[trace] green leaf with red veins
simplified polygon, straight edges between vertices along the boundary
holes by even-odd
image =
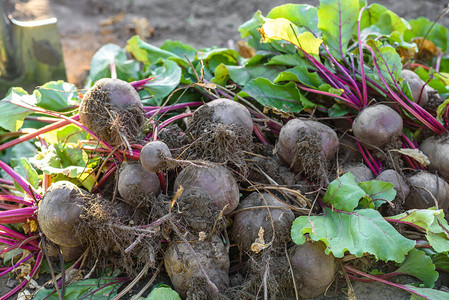
[[[438,272],[435,270],[435,266],[432,262],[432,259],[428,256],[422,251],[416,249],[412,249],[407,256],[405,260],[401,266],[395,271],[392,273],[406,274],[410,275],[419,279],[423,282],[425,286],[429,288],[433,288],[435,283],[439,276]]]
[[[385,261],[394,261],[400,263],[404,261],[405,257],[410,250],[414,248],[415,242],[404,237],[391,225],[387,222],[377,210],[371,209],[362,209],[351,212],[341,211],[333,211],[330,207],[325,207],[322,216],[299,216],[293,223],[291,231],[292,240],[297,244],[303,244],[306,239],[304,235],[308,234],[310,238],[315,241],[323,241],[326,245],[326,254],[332,253],[336,257],[341,258],[348,252],[358,257],[360,257],[366,253],[372,254],[378,259]]]
[[[432,246],[435,251],[439,253],[449,251],[449,225],[445,219],[443,210],[429,209],[414,209],[398,215],[386,218],[388,221],[406,224],[420,228],[426,232],[426,237],[429,242],[430,246]]]
[[[366,192],[362,189],[356,181],[355,177],[352,173],[348,172],[336,179],[330,183],[326,192],[323,199],[326,204],[336,209],[341,210],[348,211],[352,211],[358,206],[360,199],[367,196]]]

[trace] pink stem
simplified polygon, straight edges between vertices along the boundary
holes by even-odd
[[[34,189],[31,184],[13,169],[7,164],[5,162],[1,161],[0,162],[0,168],[1,168],[16,181],[25,192],[32,198],[35,196],[36,198],[41,199],[41,195],[40,195],[34,191]]]

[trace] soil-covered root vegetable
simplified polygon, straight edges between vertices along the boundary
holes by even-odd
[[[303,244],[294,246],[291,250],[290,255],[290,259],[298,291],[299,296],[306,299],[318,297],[324,293],[328,287],[333,282],[336,272],[336,264],[334,256],[332,254],[326,255],[324,251],[326,247],[323,242],[311,242],[307,241]]]
[[[177,191],[181,185],[187,193],[197,193],[209,197],[211,205],[212,204],[225,214],[231,213],[239,205],[239,188],[233,176],[225,167],[217,165],[209,165],[207,166],[189,166],[184,168],[177,176],[174,185],[174,191]]]
[[[353,123],[352,128],[354,136],[360,141],[369,146],[383,147],[393,140],[393,138],[397,137],[402,133],[403,125],[403,121],[400,115],[394,109],[382,104],[377,104],[377,105],[366,107],[357,116]]]
[[[387,169],[380,173],[375,179],[375,180],[392,183],[397,193],[397,194],[396,198],[400,199],[402,201],[407,197],[410,191],[410,188],[408,184],[405,180],[404,177],[394,170],[392,169]]]
[[[146,144],[142,149],[140,153],[140,161],[142,165],[147,171],[156,173],[157,172],[163,171],[171,167],[170,161],[171,162],[172,155],[167,145],[161,141],[157,140],[155,141],[151,141]]]
[[[367,166],[362,163],[358,163],[356,164],[346,165],[342,167],[342,173],[339,175],[342,175],[349,172],[353,174],[355,176],[355,180],[358,182],[363,182],[373,180],[375,176],[372,172]]]
[[[282,128],[279,135],[278,141],[275,148],[275,153],[284,161],[289,165],[291,169],[298,173],[306,175],[315,180],[317,179],[327,182],[327,166],[329,161],[335,154],[339,146],[339,141],[337,135],[333,129],[322,123],[310,120],[296,119],[292,119],[285,124]]]
[[[422,171],[407,178],[411,187],[411,191],[405,201],[405,209],[424,209],[438,205],[438,208],[447,212],[449,205],[449,184],[445,180],[434,174]]]
[[[420,106],[424,106],[428,101],[428,87],[422,79],[414,72],[410,70],[405,69],[401,71],[401,76],[404,81],[407,82],[410,87],[410,89],[412,93],[413,99],[412,99],[416,104],[417,102]]]
[[[230,263],[229,256],[221,239],[215,234],[211,240],[199,241],[190,242],[192,249],[182,241],[171,243],[165,253],[164,260],[165,268],[175,289],[183,299],[217,299],[217,295],[214,290],[215,288],[210,285],[204,275],[203,270],[212,284],[213,283],[220,293],[229,286],[229,271]],[[200,263],[201,267],[197,264]]]
[[[86,238],[77,234],[76,227],[79,223],[80,217],[84,210],[84,203],[89,194],[72,183],[67,181],[58,181],[49,187],[38,207],[37,216],[39,227],[46,237],[55,244],[66,247],[76,247],[82,245]]]
[[[186,133],[194,139],[189,150],[189,157],[202,159],[220,163],[228,163],[239,168],[242,172],[246,170],[246,164],[244,160],[244,151],[251,151],[253,144],[252,136],[253,124],[250,113],[246,107],[235,101],[224,98],[214,100],[203,105],[196,110],[188,127]]]
[[[112,145],[125,144],[136,140],[145,119],[142,104],[139,96],[133,87],[123,80],[117,79],[104,78],[97,81],[87,92],[84,96],[79,109],[80,121],[100,138]]]
[[[258,238],[262,227],[263,233],[264,243],[267,244],[273,240],[272,247],[282,246],[290,240],[290,234],[291,226],[295,218],[293,212],[283,203],[278,200],[273,196],[267,193],[260,193],[254,192],[242,200],[239,207],[239,212],[235,215],[231,235],[242,253],[251,253],[251,250],[257,253],[262,249],[256,247],[252,249],[252,245]],[[274,229],[274,241],[273,238],[273,227]]]
[[[438,174],[442,176],[444,179],[449,180],[449,136],[445,135],[440,137],[434,136],[428,138],[422,142],[420,148],[423,153],[428,156],[430,162],[429,169],[438,171]]]
[[[144,201],[156,196],[160,193],[160,182],[157,175],[146,170],[143,167],[139,162],[131,161],[123,163],[120,169],[118,183],[118,190],[121,196],[130,204],[135,205],[133,206],[145,205]]]

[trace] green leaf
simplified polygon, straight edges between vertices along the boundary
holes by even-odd
[[[410,24],[404,19],[400,17],[390,10],[383,6],[376,3],[372,3],[362,14],[361,25],[361,29],[368,28],[366,27],[374,26],[379,29],[379,32],[384,35],[389,35],[393,32],[396,31],[402,35],[407,30],[411,28]]]
[[[412,249],[407,256],[405,260],[402,264],[394,273],[407,274],[415,277],[419,279],[423,282],[426,287],[433,288],[435,283],[439,276],[438,272],[435,270],[435,266],[432,261],[433,260],[422,251],[416,249]]]
[[[128,82],[139,79],[139,70],[140,70],[138,62],[134,60],[128,60],[125,51],[120,46],[113,44],[106,44],[99,49],[94,55],[91,61],[90,68],[90,72],[88,77],[86,80],[86,87],[92,86],[94,82],[102,78],[111,78],[111,64],[114,62],[117,74],[117,78]]]
[[[320,31],[317,26],[318,24],[318,11],[316,7],[310,5],[304,4],[293,4],[289,3],[291,4],[286,4],[275,7],[267,14],[267,18],[275,19],[278,18],[284,18],[294,23],[295,25],[304,27],[316,34],[319,35]]]
[[[11,167],[14,167],[18,165],[20,160],[23,158],[32,158],[37,152],[35,145],[31,142],[30,141],[26,141],[19,144],[18,144],[11,148],[11,154],[9,158],[10,159],[9,163]]]
[[[262,65],[258,65],[256,66],[227,66],[229,77],[236,83],[242,86],[246,85],[250,81],[255,78],[264,78],[273,81],[279,73],[280,69],[278,66],[278,68]]]
[[[202,50],[197,53],[197,58],[203,60],[211,71],[215,70],[217,66],[221,64],[230,65],[237,65],[240,63],[241,59],[239,52],[234,50],[223,48],[213,48],[211,49],[206,49]]]
[[[282,81],[293,81],[302,83],[307,86],[314,88],[318,88],[320,86],[325,83],[321,78],[316,72],[309,72],[307,67],[301,66],[297,66],[280,73],[278,75],[274,80],[275,84]]]
[[[402,64],[401,59],[395,48],[389,45],[379,45],[381,43],[371,40],[367,42],[373,49],[375,54],[375,58],[378,66],[384,79],[388,82],[392,84],[395,82],[400,81],[401,79]]]
[[[37,89],[41,95],[40,99],[37,101],[37,105],[43,108],[54,111],[65,111],[73,105],[80,102],[76,94],[77,89],[74,84],[68,83],[60,80],[58,81],[51,81],[46,83]]]
[[[321,29],[325,43],[330,49],[332,55],[337,58],[341,58],[345,56],[348,44],[351,38],[354,29],[357,23],[359,8],[359,4],[358,0],[320,0],[320,6],[318,10],[318,28]]]
[[[211,82],[216,84],[224,86],[227,82],[229,79],[229,72],[227,67],[225,64],[221,64],[215,69],[214,76],[215,74],[214,78],[212,78]]]
[[[60,143],[63,144],[70,143],[77,144],[81,140],[85,140],[89,138],[89,134],[84,131],[77,126],[73,124],[68,125],[63,127],[56,130],[51,131],[44,134],[44,138],[48,144],[56,144]]]
[[[39,184],[39,176],[37,172],[34,168],[26,158],[21,158],[18,163],[16,167],[14,167],[14,170],[24,178],[36,189],[38,188]],[[23,191],[23,189],[15,182],[14,181],[16,189]]]
[[[329,117],[334,118],[345,116],[347,114],[352,112],[350,108],[346,105],[335,103],[332,107],[328,109],[328,113]]]
[[[285,112],[294,112],[299,113],[304,108],[310,108],[316,106],[304,97],[293,82],[290,82],[284,85],[278,85],[273,83],[269,80],[264,78],[257,78],[250,81],[238,94],[239,96],[246,97],[252,97],[263,106],[272,107]]]
[[[160,284],[152,290],[150,294],[145,298],[141,297],[137,300],[181,300],[181,298],[178,293],[169,287],[169,286],[164,284]]]
[[[420,300],[424,299],[433,300],[448,300],[449,298],[449,293],[442,291],[434,289],[428,288],[421,288],[410,285],[405,285],[406,288],[414,292],[411,297],[410,300]]]
[[[65,299],[81,299],[83,298],[95,300],[106,300],[114,298],[117,294],[117,291],[122,284],[121,282],[113,283],[115,278],[109,277],[110,278],[94,279],[88,279],[79,281],[72,283],[66,287],[65,292]],[[42,289],[32,298],[35,300],[44,300],[42,299],[57,300],[59,295],[52,289]]]
[[[267,66],[275,65],[296,66],[311,67],[308,62],[297,53],[293,54],[285,54],[273,56],[266,64]]]
[[[45,173],[51,175],[64,175],[58,178],[66,180],[73,179],[77,185],[81,184],[90,191],[93,187],[94,181],[93,177],[90,173],[92,172],[92,166],[89,162],[89,159],[87,154],[75,144],[51,144],[47,150],[39,153],[32,159],[30,161],[39,169]]]
[[[437,120],[439,120],[441,122],[443,119],[443,115],[446,111],[449,104],[449,99],[446,99],[443,103],[438,106],[437,111]]]
[[[441,48],[443,52],[446,52],[448,48],[448,40],[449,32],[447,28],[443,26],[438,23],[435,23],[424,17],[421,17],[410,21],[409,22],[412,28],[404,33],[404,39],[409,42],[416,37],[422,37],[426,36],[426,39],[432,41],[436,46]],[[428,32],[431,27],[432,27],[432,31]]]
[[[195,58],[196,49],[189,45],[183,43],[179,41],[166,40],[162,45],[160,48],[161,50],[165,50],[175,54],[176,55],[181,58],[184,58],[185,56],[192,62]]]
[[[359,185],[366,193],[369,199],[369,203],[373,203],[376,210],[384,203],[388,201],[393,201],[396,196],[396,191],[393,184],[388,182],[384,182],[376,180],[373,180],[365,182],[360,182]]]
[[[445,232],[449,232],[449,227],[447,222],[444,217],[444,213],[443,210],[429,209],[413,209],[401,214],[393,216],[386,218],[387,220],[392,221],[396,221],[400,223],[408,224],[421,227],[422,229],[426,231],[426,237],[430,244],[436,252],[440,252],[438,253],[449,251],[449,240]]]
[[[188,66],[187,62],[184,58],[179,56],[172,52],[165,50],[159,48],[143,41],[139,36],[134,36],[127,41],[126,50],[132,54],[136,60],[142,62],[146,64],[155,64],[163,61],[167,59],[170,59],[175,61],[179,64],[183,66]]]
[[[403,262],[407,253],[415,247],[415,242],[404,237],[391,225],[387,222],[377,210],[371,209],[364,209],[356,210],[353,212],[335,211],[325,206],[323,216],[299,216],[293,223],[291,233],[292,240],[297,244],[303,244],[305,240],[304,234],[309,234],[310,238],[315,241],[323,241],[326,245],[326,254],[333,253],[334,256],[340,258],[344,256],[346,251],[360,258],[365,253],[369,253],[373,255],[378,259],[385,261],[393,260],[399,263]]]
[[[164,65],[157,68],[153,71],[153,76],[155,76],[155,80],[149,82],[143,87],[153,96],[148,102],[155,105],[161,105],[163,102],[165,97],[169,95],[178,85],[180,83],[182,72],[181,68],[174,62],[170,60],[165,60]]]
[[[24,120],[32,111],[26,108],[21,107],[15,104],[16,103],[28,104],[35,105],[40,99],[40,94],[37,90],[30,96],[24,89],[15,87],[10,89],[5,98],[0,101],[0,127],[1,127],[9,131],[14,132],[18,130],[22,127]]]
[[[334,180],[330,183],[326,192],[323,199],[326,204],[331,206],[336,209],[340,210],[349,211],[353,211],[358,205],[360,199],[367,196],[366,192],[362,189],[356,181],[355,177],[352,173],[348,172],[340,177]]]

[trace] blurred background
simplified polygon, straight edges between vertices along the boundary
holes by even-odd
[[[35,21],[56,17],[67,78],[68,81],[82,87],[88,72],[90,61],[94,53],[103,45],[107,43],[114,43],[124,47],[128,38],[136,34],[149,43],[159,46],[167,39],[178,40],[198,48],[214,46],[227,47],[233,47],[240,38],[238,27],[252,16],[257,10],[261,10],[265,16],[272,7],[286,3],[305,3],[318,6],[319,0],[288,1],[282,0],[163,0],[8,0],[3,0],[5,12],[20,21]],[[396,12],[399,16],[409,19],[424,16],[432,20],[436,19],[442,12],[447,2],[439,0],[378,0],[377,2]],[[449,27],[449,14],[438,22]],[[375,2],[368,0],[368,4]],[[54,56],[53,61],[58,58]]]

